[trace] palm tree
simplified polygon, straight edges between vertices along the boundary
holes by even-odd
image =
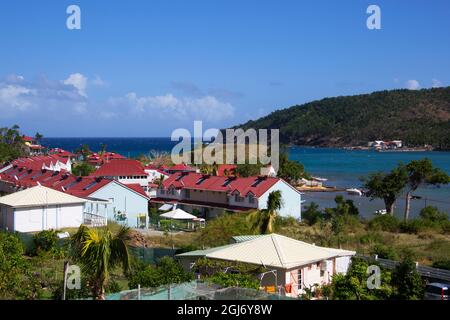
[[[92,229],[82,225],[77,232],[72,238],[71,241],[74,251],[73,252],[75,258],[82,266],[85,273],[89,276],[93,297],[98,300],[105,300],[105,287],[109,278],[110,270],[119,265],[121,265],[124,272],[129,271],[130,259],[128,249],[126,243],[129,238],[129,228],[122,226],[118,232],[113,234],[108,227]]]
[[[278,211],[282,208],[283,204],[282,198],[281,191],[277,190],[270,193],[268,199],[267,204],[267,208],[262,210],[256,210],[250,213],[247,218],[251,224],[251,228],[256,231],[257,230],[261,234],[269,234],[273,232],[274,226],[275,221],[278,215]]]

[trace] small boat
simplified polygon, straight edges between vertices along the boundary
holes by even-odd
[[[354,195],[362,196],[363,194],[364,193],[360,190],[356,188],[349,188],[351,189],[346,189],[347,193]]]
[[[377,210],[374,212],[376,216],[377,215],[383,215],[387,214],[387,210],[385,209],[380,209],[378,210]]]
[[[314,180],[322,182],[327,181],[329,180],[326,178],[316,177],[312,177],[313,181]]]

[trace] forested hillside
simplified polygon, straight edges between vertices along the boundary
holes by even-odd
[[[426,144],[430,144],[437,149],[450,149],[450,87],[418,90],[401,90],[383,91],[360,95],[329,98],[291,107],[273,112],[265,117],[236,126],[235,128],[279,128],[281,142],[301,145],[322,146],[345,146],[366,145],[368,141],[379,140],[402,140],[409,146],[422,146]]]

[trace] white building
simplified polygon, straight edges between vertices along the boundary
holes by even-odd
[[[213,176],[190,172],[172,174],[168,179],[163,181],[157,192],[157,197],[149,201],[156,206],[163,204],[178,204],[178,207],[190,213],[197,212],[201,218],[213,218],[224,211],[241,212],[253,209],[266,209],[269,194],[274,191],[280,191],[283,203],[283,207],[278,211],[281,216],[292,216],[301,220],[302,193],[282,179],[273,177],[261,176],[248,177],[220,176]]]
[[[351,261],[351,257],[357,253],[353,251],[322,247],[276,234],[234,237],[236,243],[219,247],[189,252],[176,255],[185,270],[190,270],[198,259],[205,258],[233,263],[243,263],[256,266],[263,266],[269,270],[266,274],[261,275],[261,287],[269,291],[292,297],[297,297],[308,289],[314,288],[315,285],[322,285],[329,284],[335,274],[346,274]]]
[[[36,186],[0,198],[0,229],[8,230],[14,232],[35,232],[44,230],[65,228],[70,227],[79,227],[83,222],[84,207],[87,200],[83,199],[57,191],[53,189],[41,186]]]

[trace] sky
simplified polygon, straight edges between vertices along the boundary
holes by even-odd
[[[168,137],[175,128],[184,128],[193,131],[193,120],[203,120],[203,128],[224,128],[264,116],[275,110],[327,97],[365,93],[400,88],[413,90],[450,85],[450,1],[442,0],[351,1],[247,0],[140,0],[127,1],[73,0],[43,1],[3,0],[0,5],[0,127],[18,124],[24,133],[33,134],[38,131],[47,137]],[[66,11],[69,5],[78,5],[81,12],[81,29],[69,30],[65,24],[70,15]],[[371,4],[378,5],[381,11],[381,29],[369,30],[366,23],[370,15],[366,11]]]

